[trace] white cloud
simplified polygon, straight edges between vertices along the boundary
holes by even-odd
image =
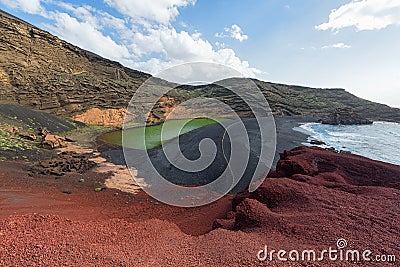
[[[98,10],[93,7],[88,5],[78,6],[72,5],[72,4],[59,1],[58,0],[55,4],[67,11],[71,12],[73,16],[82,21],[89,24],[93,27],[99,30],[104,29],[102,28],[108,27],[116,30],[120,30],[121,32],[129,30],[125,27],[125,20],[115,17],[104,11]]]
[[[101,17],[100,23],[105,27],[109,27],[120,31],[124,31],[127,30],[126,25],[125,26],[126,21],[122,19],[118,18],[115,17],[106,12],[100,11],[99,10],[99,14]]]
[[[203,38],[200,32],[191,33],[187,30],[177,31],[170,23],[179,13],[176,8],[196,3],[194,0],[141,1],[131,0],[133,1],[123,0],[119,1],[103,0],[112,5],[124,15],[124,19],[115,17],[103,10],[99,10],[89,5],[78,5],[60,1],[45,0],[59,9],[47,12],[38,1],[42,16],[46,16],[52,23],[45,24],[46,29],[63,39],[82,48],[93,52],[110,59],[118,61],[127,66],[155,74],[166,68],[176,65],[189,62],[212,62],[226,65],[233,68],[249,77],[255,77],[260,71],[249,66],[248,62],[240,59],[233,50],[220,45],[213,46],[209,41]],[[242,33],[240,27],[236,25],[232,25],[228,32],[235,38],[242,41],[248,37]],[[140,17],[132,18],[138,12]],[[22,5],[15,8],[22,9]],[[110,36],[104,33],[109,32]]]
[[[363,0],[361,1],[353,1],[338,8],[331,11],[328,22],[316,26],[315,28],[319,30],[337,30],[348,27],[355,27],[359,30],[376,30],[385,28],[390,25],[400,25],[400,0]]]
[[[163,26],[157,29],[149,29],[149,34],[144,34],[139,32],[135,33],[131,47],[138,57],[149,54],[155,53],[159,53],[163,54],[168,64],[166,65],[174,65],[183,63],[196,61],[213,62],[227,65],[241,72],[246,76],[253,77],[261,71],[250,67],[248,62],[240,60],[232,49],[223,48],[219,49],[214,49],[212,45],[206,40],[202,39],[200,33],[190,34],[185,31],[178,32],[173,28]],[[157,63],[160,61],[150,60],[148,67],[149,67],[148,71],[155,73],[159,69]],[[141,66],[145,66],[143,63]]]
[[[150,21],[159,22],[157,23],[167,24],[175,19],[179,14],[178,8],[196,4],[194,0],[146,0],[148,1],[141,0],[104,0],[108,5],[116,9],[121,13],[128,16],[137,21],[139,21],[142,19]]]
[[[50,12],[50,17],[55,20],[55,25],[46,25],[49,30],[63,39],[84,49],[89,50],[107,58],[120,61],[131,56],[126,47],[118,44],[108,36],[105,36],[92,25],[88,22],[80,22],[75,18],[70,16],[69,14],[57,12]]]
[[[334,48],[339,49],[346,49],[351,48],[351,45],[347,45],[343,43],[337,43],[335,44],[324,46],[321,48],[324,49]]]
[[[144,61],[136,61],[126,62],[127,66],[129,66],[133,68],[139,69],[146,72],[150,73],[154,75],[163,71],[166,69],[178,64],[175,64],[170,61],[162,60],[158,58],[151,58],[151,59]]]
[[[67,11],[73,12],[71,13],[77,18],[93,26],[93,27],[97,27],[99,23],[99,19],[93,14],[92,14],[95,10],[94,8],[88,5],[78,6],[76,7],[69,3],[67,3],[59,1],[55,3]]]
[[[188,28],[188,26],[186,22],[182,21],[181,22],[180,20],[179,25],[184,28]]]
[[[244,34],[243,33],[241,29],[238,25],[234,24],[235,25],[232,25],[230,30],[229,32],[231,33],[231,37],[240,41],[240,42],[244,41],[248,39],[248,36]]]
[[[19,9],[27,13],[32,14],[41,14],[43,11],[40,0],[11,0],[13,1],[7,0],[0,0],[0,2],[9,7],[13,9]]]
[[[248,36],[242,33],[244,32],[242,30],[238,25],[234,24],[229,28],[224,28],[224,32],[222,33],[216,33],[215,36],[219,38],[221,38],[230,37],[240,41],[241,42],[242,42],[248,39]]]
[[[215,42],[215,46],[218,48],[226,48],[226,44],[223,42],[217,42],[219,41]]]

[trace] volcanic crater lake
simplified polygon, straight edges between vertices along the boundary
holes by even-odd
[[[202,127],[208,125],[224,121],[226,119],[197,118],[193,119],[184,119],[168,120],[164,123],[152,126],[140,127],[135,127],[123,130],[124,131],[124,146],[127,148],[131,148],[145,150],[157,148],[166,142],[181,135]],[[122,130],[106,133],[100,136],[98,140],[115,145],[122,146]],[[143,141],[145,137],[145,142]]]

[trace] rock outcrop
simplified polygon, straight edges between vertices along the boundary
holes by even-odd
[[[38,142],[40,143],[40,147],[47,149],[52,149],[63,148],[68,146],[68,142],[72,141],[70,140],[69,140],[65,137],[53,134],[45,128],[39,128],[37,134],[25,133],[20,133],[19,135],[24,138],[29,140]]]
[[[1,52],[0,63],[0,102],[15,102],[28,107],[47,111],[54,114],[71,117],[91,108],[111,109],[125,107],[135,91],[143,81],[150,77],[149,74],[129,69],[116,62],[108,60],[87,51],[81,49],[27,23],[12,17],[0,11],[0,48]]]
[[[53,149],[67,147],[67,142],[65,137],[63,137],[51,134],[47,134],[43,139],[41,143],[41,146],[46,149]]]
[[[253,234],[261,234],[263,238],[267,238],[283,240],[290,239],[307,245],[308,250],[312,244],[317,246],[324,242],[335,244],[339,238],[344,238],[351,242],[351,248],[361,248],[367,245],[368,249],[380,251],[389,255],[394,254],[399,243],[395,236],[400,233],[399,214],[400,166],[393,165],[368,159],[360,156],[334,153],[320,148],[310,147],[300,147],[283,153],[276,172],[271,177],[266,179],[256,191],[239,195],[233,200],[233,208],[224,219],[219,219],[214,222],[214,228],[223,228]],[[371,242],[366,241],[371,237],[371,226],[380,238]],[[365,262],[361,265],[368,266]]]
[[[353,111],[353,109],[349,108],[340,108],[342,109],[337,109],[333,112],[326,118],[322,120],[322,124],[339,125],[364,125],[373,124],[373,121],[363,118],[358,114]]]
[[[31,172],[45,175],[49,175],[62,176],[69,172],[83,173],[89,170],[97,165],[95,162],[91,161],[87,155],[74,153],[75,152],[61,152],[55,158],[43,161],[37,164],[31,168]]]
[[[126,112],[126,108],[114,109],[107,109],[91,108],[80,114],[73,117],[74,120],[77,121],[87,124],[92,124],[113,125],[121,125],[124,121],[125,114]]]

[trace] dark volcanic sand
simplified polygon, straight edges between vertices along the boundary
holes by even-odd
[[[179,150],[187,159],[194,160],[200,158],[199,145],[202,140],[209,139],[213,140],[217,151],[214,161],[205,169],[195,173],[184,171],[177,167],[181,162],[179,157],[173,158],[173,164],[165,155],[164,150],[168,151],[175,156],[175,147],[171,142],[164,144],[163,148],[159,148],[147,151],[131,149],[127,149],[131,166],[138,170],[138,177],[142,177],[146,179],[145,181],[152,185],[151,179],[154,177],[153,165],[163,177],[174,184],[197,185],[202,185],[210,183],[222,175],[227,167],[227,160],[230,156],[230,138],[227,134],[222,146],[225,128],[218,124],[212,124],[192,131],[179,137]],[[276,164],[279,159],[279,153],[285,150],[291,149],[307,141],[307,135],[292,129],[303,123],[317,120],[313,117],[295,116],[275,117],[276,131],[276,152],[271,168],[275,169]],[[241,192],[247,189],[250,182],[259,163],[259,159],[261,143],[259,127],[255,118],[245,118],[242,123],[245,125],[250,142],[249,149],[242,145],[243,149],[243,154],[250,152],[249,160],[245,171],[240,181],[231,192],[236,193]],[[117,164],[124,164],[125,160],[123,154],[122,149],[108,146],[103,144],[100,148],[102,155],[110,161]],[[235,144],[241,143],[242,139],[240,135],[239,138],[234,140]],[[268,172],[260,173],[257,176],[262,179]],[[236,121],[227,121],[226,125],[234,125]],[[264,143],[266,149],[273,149],[268,143]],[[151,160],[152,164],[148,164],[146,152]],[[269,135],[268,131],[263,134]],[[271,125],[268,121],[266,125]]]
[[[48,130],[53,133],[59,133],[69,131],[74,129],[77,127],[74,125],[82,125],[82,123],[76,122],[73,124],[69,121],[58,117],[51,114],[40,111],[30,109],[18,104],[0,104],[0,120],[6,120],[3,122],[10,122],[11,125],[16,125],[20,124],[27,128],[31,128],[36,129],[40,127]]]
[[[307,141],[307,135],[298,131],[293,130],[294,127],[297,127],[304,123],[315,122],[319,119],[313,116],[276,116],[274,117],[276,128],[276,152],[272,167],[274,170],[279,159],[279,154],[283,151],[292,149]],[[107,158],[109,161],[119,165],[125,164],[125,162],[121,148],[115,145],[110,145],[98,140],[99,145],[99,149],[103,152],[103,156]],[[224,132],[222,128],[215,125],[210,125],[195,130],[186,135],[189,136],[193,135],[193,133],[197,133],[199,136],[211,138],[218,144]],[[184,141],[192,141],[182,145],[185,147],[190,147],[197,148],[198,144],[193,143],[195,142],[188,138]],[[209,131],[213,131],[212,135]],[[221,162],[220,165],[225,164]],[[156,152],[159,149],[155,149]]]
[[[256,253],[266,245],[271,249],[299,250],[306,249],[320,250],[334,247],[338,238],[346,238],[349,248],[363,250],[368,249],[380,254],[398,254],[400,230],[399,166],[373,161],[359,156],[338,154],[315,148],[300,148],[284,154],[284,159],[278,166],[278,172],[273,174],[274,178],[267,179],[255,193],[237,196],[233,202],[233,211],[227,213],[231,208],[232,197],[227,197],[211,205],[198,208],[176,208],[157,203],[143,193],[133,195],[121,193],[114,195],[117,191],[108,189],[101,192],[93,192],[94,187],[105,178],[101,175],[90,173],[86,174],[84,183],[76,182],[81,176],[72,174],[56,180],[52,177],[39,176],[29,177],[23,164],[6,162],[0,163],[1,174],[0,211],[0,266],[262,266],[399,266],[395,264],[331,262],[290,262],[282,263],[278,261],[258,263]],[[223,217],[229,218],[215,221],[214,227],[223,227],[210,231],[212,222]],[[72,194],[61,193],[65,189],[71,190]]]

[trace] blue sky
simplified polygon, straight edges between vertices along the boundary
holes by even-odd
[[[214,62],[227,65],[241,72],[247,76],[269,81],[326,88],[344,88],[360,97],[394,106],[400,107],[400,0],[304,0],[300,1],[292,0],[154,0],[150,1],[134,0],[87,0],[83,1],[67,0],[63,1],[47,0],[0,0],[0,8],[83,48],[120,62],[127,66],[155,74],[168,67],[187,62],[198,61]]]

